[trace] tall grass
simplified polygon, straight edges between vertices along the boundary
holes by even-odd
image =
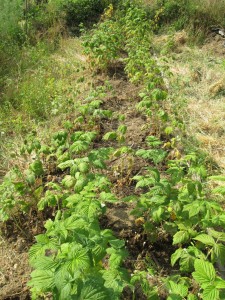
[[[158,15],[158,19],[157,19],[159,27],[168,24],[173,25],[176,30],[187,28],[194,34],[200,33],[205,36],[209,31],[211,26],[225,27],[225,1],[223,0],[161,0],[142,0],[142,2],[146,7],[148,9],[150,16],[154,15]]]
[[[0,8],[1,6],[0,15],[0,28],[1,44],[4,38],[5,39],[14,39],[18,37],[18,35],[23,34],[23,30],[21,25],[20,22],[22,20],[23,16],[23,0],[0,0]]]
[[[23,0],[0,0],[0,61],[0,97],[3,90],[9,72],[13,72],[15,69],[16,61],[18,61],[19,48],[25,37],[23,29],[20,22],[23,17]]]

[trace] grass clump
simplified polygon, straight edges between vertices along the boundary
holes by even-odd
[[[179,1],[171,0],[157,0],[155,1],[143,1],[143,5],[144,4],[151,18],[153,18],[156,26],[155,27],[157,30],[162,27],[166,24],[174,27],[175,30],[189,29],[190,34],[192,35],[195,41],[199,41],[206,36],[209,32],[212,26],[225,27],[225,2],[222,0],[183,0]]]

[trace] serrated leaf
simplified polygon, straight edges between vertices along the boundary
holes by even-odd
[[[125,125],[120,125],[117,130],[119,132],[123,134],[124,135],[125,134],[127,130],[127,126]]]
[[[189,233],[186,231],[180,231],[176,233],[173,237],[173,245],[180,243],[183,243],[188,241],[189,239]]]
[[[152,147],[157,147],[161,145],[162,143],[157,137],[153,136],[148,136],[146,139],[147,144]]]
[[[181,248],[177,249],[171,256],[171,265],[174,266],[178,259],[179,260],[181,258],[183,251],[183,249]]]
[[[123,240],[116,239],[114,240],[110,240],[110,242],[109,242],[112,247],[116,249],[120,249],[124,247],[125,245],[125,241]]]
[[[135,176],[131,179],[136,180],[138,181],[136,185],[136,188],[144,187],[154,184],[155,182],[154,178],[145,176]]]
[[[160,206],[157,208],[152,210],[151,215],[151,216],[153,220],[153,221],[158,222],[160,222],[162,220],[163,216],[162,216],[164,212],[164,208],[161,206]]]
[[[176,294],[170,294],[167,298],[167,300],[182,300],[184,299],[180,296]]]
[[[127,251],[122,249],[109,249],[108,248],[107,253],[110,254],[109,263],[110,269],[117,269],[125,258],[127,257]]]
[[[107,141],[110,140],[116,140],[117,136],[117,133],[115,132],[109,132],[105,134],[102,139]]]
[[[99,261],[103,259],[106,254],[106,243],[104,244],[95,244],[97,245],[93,248],[92,249],[93,258],[96,264],[100,262]]]
[[[79,300],[107,300],[109,299],[107,294],[105,290],[104,292],[104,287],[98,287],[98,285],[97,284],[93,284],[89,282],[87,282],[83,288],[82,288],[80,296],[76,299]]]
[[[203,285],[208,285],[215,280],[216,275],[215,270],[213,266],[210,262],[199,259],[196,259],[194,263],[195,272],[192,273],[193,278],[200,284]]]
[[[225,233],[223,232],[216,231],[211,228],[209,228],[208,231],[209,235],[210,235],[220,241],[221,241],[225,242]]]
[[[217,289],[225,289],[225,280],[222,279],[218,277],[215,281],[214,284]]]
[[[183,298],[187,296],[188,292],[188,288],[187,286],[182,284],[178,284],[172,281],[169,281],[170,291],[170,293],[179,295],[180,296]]]
[[[79,247],[75,246],[70,248],[69,257],[70,258],[68,266],[69,266],[69,270],[71,270],[71,272],[74,272],[78,270],[83,270],[88,268],[91,266],[91,262],[90,255],[88,249],[83,249]]]
[[[35,173],[34,172],[30,170],[26,170],[25,172],[26,176],[26,178],[25,178],[28,183],[28,184],[33,185],[35,182]]]
[[[33,171],[36,176],[40,176],[44,174],[44,171],[42,163],[40,160],[35,160],[29,167],[31,171]]]
[[[142,157],[142,158],[151,160],[156,164],[157,164],[163,161],[167,154],[167,152],[161,149],[151,149],[149,150],[141,149],[136,152],[136,155]]]
[[[223,265],[225,265],[225,246],[222,244],[215,244],[213,248],[214,251],[216,255],[217,261]]]
[[[35,267],[33,268],[44,270],[48,270],[55,269],[57,267],[58,263],[58,262],[53,259],[52,257],[44,256],[39,256],[36,260],[32,265]]]
[[[221,175],[216,175],[218,176],[211,176],[208,178],[216,181],[225,181],[225,176]]]
[[[76,206],[77,212],[78,210],[80,214],[85,216],[89,219],[95,218],[97,216],[101,209],[101,205],[99,201],[90,200],[86,200],[86,201],[78,203],[77,208]]]
[[[77,153],[78,154],[87,150],[88,150],[89,146],[89,143],[85,141],[82,141],[78,140],[80,141],[75,141],[70,147],[70,151],[73,152]]]
[[[44,292],[50,290],[54,285],[54,274],[52,271],[48,270],[34,270],[31,274],[31,278],[32,278],[28,283],[29,286],[33,286],[38,289],[39,289]]]
[[[182,257],[179,262],[180,266],[180,270],[183,272],[190,272],[194,270],[194,262],[195,258],[188,253],[184,253]]]
[[[219,290],[217,289],[216,288],[214,285],[208,285],[204,290],[202,296],[203,300],[218,300],[220,299],[219,294]]]
[[[218,194],[225,195],[225,186],[220,186],[215,188],[211,191],[215,194]]]
[[[114,194],[105,192],[104,191],[100,193],[100,200],[106,202],[114,202],[118,201],[118,200]]]
[[[104,161],[101,159],[97,159],[93,161],[92,162],[93,166],[100,169],[106,169],[106,165]]]
[[[62,183],[66,188],[70,188],[74,186],[75,182],[74,176],[73,178],[71,175],[67,175],[63,178]]]
[[[115,297],[115,299],[119,299],[120,293],[123,291],[124,287],[128,285],[128,282],[129,278],[126,270],[120,268],[120,270],[115,269],[109,270],[105,270],[101,273],[103,273],[103,277],[105,280],[105,287],[112,289],[112,291],[119,297]]]
[[[214,239],[210,236],[206,234],[201,234],[197,236],[192,239],[199,241],[204,244],[207,245],[214,246],[215,244],[215,243]]]
[[[71,168],[74,164],[74,160],[68,160],[64,162],[63,162],[58,165],[58,168],[62,169],[60,170],[65,170],[67,168]]]

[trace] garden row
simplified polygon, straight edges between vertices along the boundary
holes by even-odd
[[[225,235],[223,231],[225,224],[225,214],[223,209],[222,196],[225,192],[223,187],[218,187],[212,190],[209,183],[214,180],[224,181],[224,176],[214,176],[208,177],[203,156],[196,152],[186,153],[179,148],[185,135],[185,126],[168,105],[168,92],[163,79],[166,69],[159,65],[153,54],[151,43],[151,29],[155,22],[150,23],[144,10],[140,7],[127,1],[116,13],[112,5],[105,11],[100,24],[84,37],[85,52],[94,72],[105,72],[120,65],[124,68],[126,79],[138,88],[136,111],[145,118],[149,134],[142,145],[129,146],[126,142],[127,127],[124,116],[115,117],[113,111],[103,108],[103,100],[112,88],[106,80],[104,85],[96,87],[84,100],[75,103],[76,113],[73,120],[64,121],[64,128],[52,135],[50,145],[45,145],[34,136],[27,141],[21,150],[21,155],[31,162],[26,170],[16,168],[9,173],[0,187],[0,216],[2,221],[12,218],[22,231],[18,218],[18,213],[29,215],[35,205],[43,217],[50,208],[52,217],[46,221],[44,233],[36,235],[36,243],[30,248],[30,263],[34,269],[29,284],[34,300],[49,294],[55,299],[120,299],[125,296],[124,291],[129,289],[132,297],[136,298],[137,288],[141,285],[143,297],[148,299],[189,300],[201,299],[207,300],[224,298]],[[126,259],[130,257],[127,248],[127,241],[117,238],[112,228],[103,228],[101,221],[102,215],[107,215],[108,203],[116,204],[122,202],[132,204],[132,213],[141,229],[142,234],[146,235],[148,243],[154,245],[161,235],[160,244],[173,250],[171,257],[171,266],[163,276],[159,268],[146,258],[143,269],[126,270]],[[113,186],[109,175],[110,161],[129,155],[132,160],[143,159],[145,167],[139,169],[133,177],[130,171],[129,185],[135,185],[135,193],[121,199],[112,192]],[[104,124],[116,121],[117,129],[105,132]]]

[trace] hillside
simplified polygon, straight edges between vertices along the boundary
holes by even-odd
[[[209,1],[215,10],[200,10],[193,0],[188,8],[182,1],[178,5],[173,1],[84,1],[83,6],[76,1],[63,1],[32,4],[29,8],[26,42],[11,49],[12,53],[0,51],[2,64],[1,73],[2,87],[1,91],[0,192],[0,299],[86,299],[90,299],[208,300],[225,299],[225,235],[224,231],[225,221],[224,203],[225,185],[225,108],[224,93],[225,89],[223,37],[212,30],[212,22],[223,20],[217,10],[223,8],[222,3]],[[198,28],[198,37],[194,35],[193,28],[184,16],[194,11],[199,16],[207,16],[207,21]],[[180,18],[174,17],[183,8]]]

